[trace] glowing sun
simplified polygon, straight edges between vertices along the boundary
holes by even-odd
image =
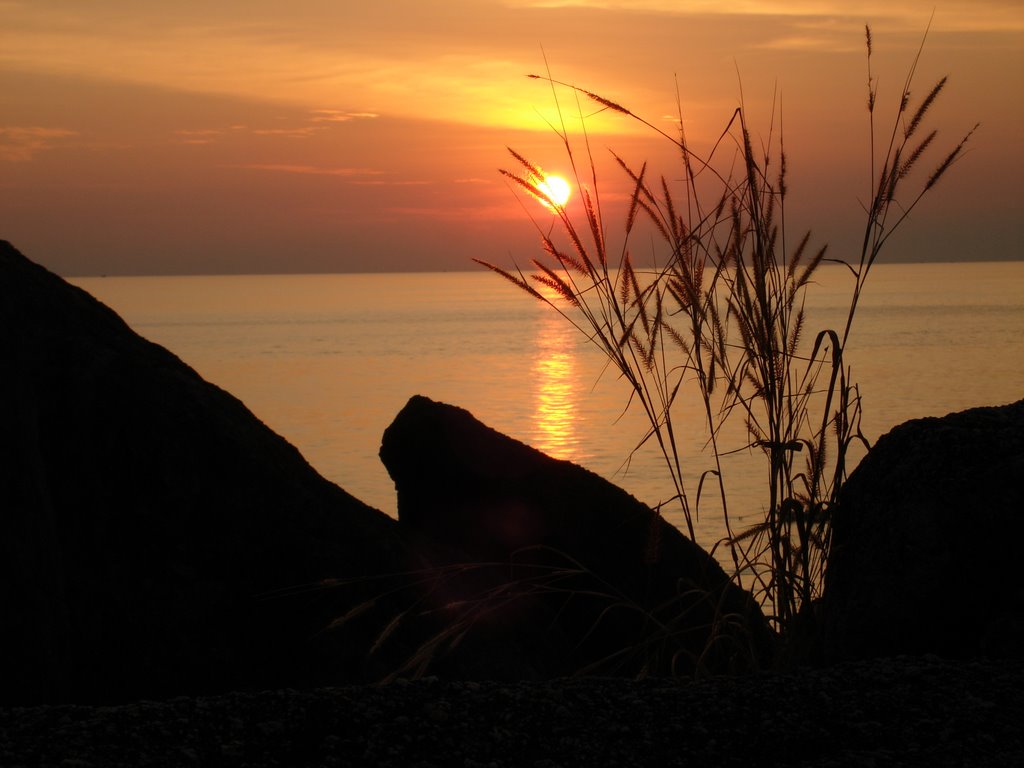
[[[536,184],[537,188],[558,208],[563,208],[571,196],[571,188],[568,182],[562,177],[555,175],[545,175],[544,179],[540,181]],[[545,200],[541,199],[542,204],[551,209],[556,210]]]

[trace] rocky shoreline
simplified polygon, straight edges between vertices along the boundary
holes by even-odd
[[[908,422],[879,439],[849,480],[836,510],[823,597],[781,644],[752,596],[734,584],[711,556],[627,493],[579,466],[553,459],[482,424],[461,408],[413,396],[384,434],[380,456],[397,486],[399,520],[369,507],[318,475],[297,451],[229,394],[210,384],[169,352],[139,337],[107,308],[0,241],[0,463],[7,473],[0,499],[0,766],[505,766],[1024,765],[1024,598],[1017,573],[1023,529],[1024,402]],[[797,672],[757,672],[803,665]]]
[[[575,766],[1018,766],[1024,763],[1024,663],[1016,661],[951,661],[930,656],[877,659],[791,673],[768,673],[695,682],[591,678],[530,682],[451,682],[431,678],[380,685],[238,693],[101,707],[66,705],[0,709],[0,764],[7,766],[253,766],[421,766],[569,768]]]

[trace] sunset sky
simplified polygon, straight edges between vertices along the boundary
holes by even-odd
[[[869,195],[864,23],[872,25],[881,105],[889,116],[930,16],[935,13],[913,93],[922,97],[941,75],[951,78],[931,117],[947,147],[980,121],[969,150],[892,246],[892,260],[1024,259],[1024,5],[1018,0],[865,0],[851,17],[846,0],[575,0],[383,0],[357,3],[346,0],[185,0],[140,3],[135,0],[0,0],[0,237],[63,275],[261,273],[472,269],[471,257],[525,263],[535,254],[535,229],[498,169],[509,166],[508,144],[551,171],[565,170],[564,151],[548,123],[557,119],[551,88],[526,74],[550,73],[620,103],[671,133],[676,130],[677,85],[687,137],[699,150],[720,134],[742,94],[753,130],[767,135],[776,93],[787,144],[793,221],[845,256],[859,244],[860,202]],[[592,115],[587,124],[600,164],[610,148],[637,164],[648,158],[656,172],[678,177],[670,145],[619,114]],[[610,207],[628,188],[609,170],[605,197]],[[558,95],[571,129],[578,131],[578,107],[564,92]]]

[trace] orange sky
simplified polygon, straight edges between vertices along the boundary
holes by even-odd
[[[969,151],[886,254],[896,260],[1024,258],[1024,9],[1019,0],[867,0],[849,17],[845,0],[647,0],[608,2],[540,0],[387,0],[360,4],[330,0],[177,0],[173,3],[140,3],[133,0],[0,0],[0,236],[63,275],[472,269],[470,258],[525,262],[535,254],[534,229],[497,169],[510,166],[504,147],[510,144],[552,171],[565,165],[559,143],[545,122],[555,117],[550,89],[523,75],[544,70],[543,48],[554,76],[600,93],[671,131],[678,83],[688,137],[699,148],[722,130],[743,91],[754,131],[768,129],[773,89],[780,95],[789,162],[792,224],[811,228],[839,255],[858,245],[859,201],[868,195],[863,23],[872,24],[882,105],[893,105],[933,7],[936,13],[914,91],[922,95],[944,73],[950,82],[932,117],[949,144],[980,121]],[[606,147],[670,177],[677,173],[669,147],[619,116],[603,115],[588,124],[603,163]],[[609,171],[605,190],[611,209],[626,186]]]

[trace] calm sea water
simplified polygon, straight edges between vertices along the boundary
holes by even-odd
[[[658,453],[644,448],[626,462],[645,429],[639,413],[623,412],[629,392],[604,365],[604,358],[562,319],[496,276],[482,271],[461,273],[192,277],[85,278],[73,280],[119,313],[140,334],[167,347],[212,382],[236,395],[266,424],[292,442],[323,475],[371,505],[394,515],[394,486],[377,457],[382,433],[411,395],[420,394],[467,408],[485,423],[556,456],[572,460],[612,480],[651,505],[672,495]],[[1024,398],[1024,263],[876,265],[858,314],[848,355],[865,401],[864,430],[871,441],[901,421],[982,405],[1001,404]],[[763,471],[757,457],[741,452],[727,464],[731,508],[746,522],[755,522],[762,510]],[[807,298],[812,327],[841,327],[851,279],[843,267],[825,267]],[[706,434],[695,402],[684,402],[677,419],[685,435],[694,481],[710,464],[699,456]],[[704,509],[697,539],[707,547],[723,534],[718,516]],[[738,448],[744,437],[739,423],[727,439]],[[680,524],[671,507],[665,516]]]

